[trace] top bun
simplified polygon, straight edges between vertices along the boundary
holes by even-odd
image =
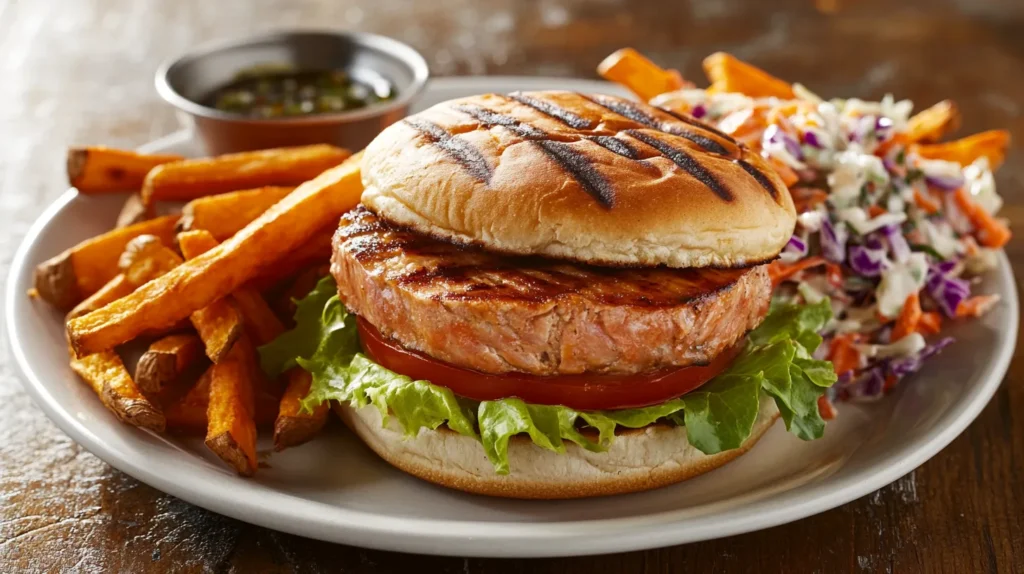
[[[388,127],[367,147],[363,160],[363,204],[388,221],[434,237],[511,254],[541,255],[599,265],[692,267],[752,265],[774,258],[788,242],[797,219],[789,191],[773,169],[758,155],[713,128],[694,119],[640,103],[609,96],[550,91],[479,95],[445,102]]]

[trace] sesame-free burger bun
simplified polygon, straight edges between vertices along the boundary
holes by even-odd
[[[367,148],[363,160],[363,204],[386,220],[430,236],[510,254],[541,255],[601,265],[690,267],[750,265],[775,258],[791,236],[796,218],[793,202],[780,177],[759,155],[696,119],[621,98],[565,92],[531,92],[506,95],[489,94],[447,101],[386,128]]]
[[[506,475],[496,474],[479,441],[442,427],[433,431],[422,429],[415,437],[406,437],[394,416],[384,425],[379,411],[373,404],[359,409],[335,403],[334,410],[351,430],[357,434],[370,448],[390,464],[421,479],[450,488],[483,495],[527,499],[565,499],[638,492],[676,483],[718,468],[748,451],[772,425],[780,414],[773,400],[762,395],[759,412],[750,436],[740,448],[707,456],[688,443],[685,427],[656,424],[639,429],[621,431],[606,452],[590,452],[567,441],[565,453],[556,453],[536,446],[526,436],[513,436],[509,442],[508,455],[511,472]]]

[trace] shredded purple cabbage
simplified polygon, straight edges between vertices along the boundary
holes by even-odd
[[[850,383],[846,387],[851,399],[861,401],[872,401],[881,398],[884,392],[885,376],[883,365],[880,364],[865,370]]]
[[[836,387],[842,389],[852,400],[863,401],[869,401],[876,400],[882,396],[885,390],[885,380],[887,375],[891,375],[901,378],[918,371],[926,360],[937,354],[954,341],[953,337],[946,337],[928,345],[919,352],[911,356],[905,357],[880,360],[855,374],[850,372],[844,373],[839,376]]]
[[[776,143],[782,143],[788,153],[799,160],[804,159],[804,154],[797,140],[787,133],[779,129],[777,125],[772,124],[764,131],[764,136],[768,141]]]
[[[959,262],[955,259],[951,259],[949,260],[941,261],[934,263],[930,266],[934,271],[943,275],[946,275],[952,272],[956,267]]]
[[[913,356],[902,358],[889,360],[886,366],[889,373],[900,378],[918,371],[926,360],[937,354],[954,341],[953,337],[946,337],[928,345],[918,353]]]
[[[953,176],[945,175],[926,175],[925,178],[926,183],[931,186],[946,191],[954,191],[964,186],[965,181],[962,175]]]
[[[808,254],[808,247],[805,241],[800,237],[794,234],[789,240],[785,248],[785,251],[803,256]]]
[[[844,225],[834,226],[826,215],[822,220],[822,224],[820,234],[820,244],[823,256],[828,260],[837,263],[844,263],[846,256],[846,244],[848,237],[848,232]]]
[[[970,297],[970,283],[963,279],[949,275],[955,263],[951,267],[947,261],[940,264],[930,266],[925,285],[926,289],[946,316],[954,318],[960,303]]]
[[[879,277],[886,266],[886,251],[877,240],[874,242],[869,242],[862,245],[851,245],[849,249],[849,258],[848,263],[851,268],[858,274],[865,277]]]
[[[702,104],[698,104],[691,109],[690,114],[695,118],[699,119],[704,117],[707,113],[706,107]]]
[[[894,259],[898,262],[904,262],[909,258],[912,252],[910,247],[899,225],[889,225],[884,227],[881,231],[889,245],[889,249]]]
[[[818,137],[813,131],[808,131],[803,134],[804,143],[808,145],[817,149],[822,149],[823,147]]]

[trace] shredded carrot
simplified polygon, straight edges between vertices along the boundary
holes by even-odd
[[[803,213],[812,210],[827,200],[828,194],[819,188],[807,187],[797,187],[790,190],[796,209],[797,213]]]
[[[895,147],[899,145],[901,146],[909,143],[906,134],[900,133],[885,141],[880,143],[875,149],[874,154],[878,157],[884,157]]]
[[[939,212],[941,208],[941,204],[938,201],[919,190],[915,189],[914,192],[914,203],[919,207],[927,214],[931,215]]]
[[[849,334],[838,335],[831,341],[829,352],[829,360],[831,360],[835,371],[837,375],[842,375],[860,368],[861,354],[855,346],[855,342],[859,340],[860,335],[856,333],[847,333]]]
[[[895,318],[883,315],[880,311],[876,310],[875,313],[875,317],[878,322],[883,325],[887,325],[895,320]]]
[[[826,260],[819,256],[814,256],[792,263],[785,263],[779,260],[774,261],[769,265],[768,272],[774,285],[778,285],[783,281],[806,269],[820,265],[825,264]]]
[[[878,205],[871,205],[868,209],[868,213],[872,218],[877,217],[886,213],[885,209]]]
[[[838,288],[842,286],[844,279],[842,269],[838,264],[830,262],[826,263],[826,275],[828,283],[831,285]]]
[[[836,408],[828,398],[827,396],[823,395],[819,397],[817,402],[820,415],[825,420],[832,420],[838,415]]]
[[[790,167],[781,161],[773,157],[769,161],[769,162],[788,188],[799,182],[800,178],[798,174]]]
[[[783,124],[789,124],[788,118],[796,114],[800,111],[808,107],[803,105],[803,101],[790,100],[779,104],[771,108],[768,113],[767,118],[768,123]]]
[[[915,292],[908,296],[898,317],[893,328],[890,339],[892,341],[897,341],[910,334],[916,331],[922,316],[919,293]]]
[[[731,112],[719,120],[718,126],[722,131],[755,150],[760,150],[761,137],[768,124],[765,119],[768,109],[767,105],[756,103],[752,106]]]
[[[999,295],[979,295],[960,302],[956,310],[956,317],[979,317],[992,308],[1000,299]]]
[[[922,312],[922,314],[915,330],[923,335],[939,334],[940,333],[942,320],[941,315],[935,311]]]
[[[883,388],[883,392],[887,392],[891,390],[895,386],[899,379],[893,374],[887,374],[884,380]]]
[[[997,248],[1003,247],[1011,237],[1011,233],[1006,224],[990,215],[985,209],[974,201],[967,190],[963,188],[958,188],[954,195],[955,204],[973,224],[977,230],[979,242],[986,247]]]

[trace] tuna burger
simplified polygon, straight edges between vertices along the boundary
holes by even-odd
[[[789,430],[806,441],[822,436],[824,425],[816,403],[835,378],[831,365],[813,357],[822,339],[816,334],[830,318],[829,305],[771,306],[773,286],[769,266],[792,236],[797,214],[787,188],[766,161],[725,134],[690,117],[619,98],[559,91],[477,96],[446,102],[388,127],[365,149],[362,204],[344,216],[334,237],[331,273],[297,306],[296,328],[261,350],[264,367],[271,375],[296,366],[311,372],[313,382],[305,406],[330,401],[347,426],[388,463],[422,479],[464,491],[517,498],[567,498],[633,492],[678,482],[721,466],[747,451],[781,417]]]

